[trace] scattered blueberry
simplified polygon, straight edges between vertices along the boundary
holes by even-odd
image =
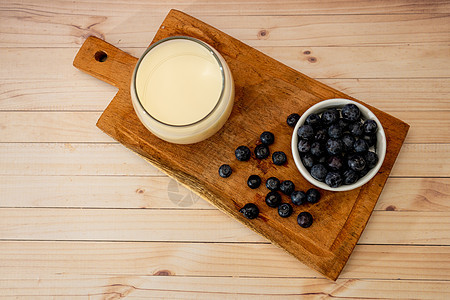
[[[268,157],[270,153],[269,150],[268,146],[263,144],[261,144],[256,146],[254,151],[256,158],[260,159],[264,159]]]
[[[324,156],[325,152],[324,148],[321,143],[317,142],[313,142],[310,148],[310,152],[313,156],[318,157]]]
[[[287,195],[291,195],[294,190],[295,190],[295,186],[293,182],[289,180],[284,180],[286,181],[281,182],[280,187],[280,191]]]
[[[347,133],[342,136],[342,140],[344,148],[344,151],[348,151],[353,150],[353,146],[355,142],[355,138],[351,135]]]
[[[324,112],[323,113],[321,119],[323,124],[328,125],[329,125],[338,121],[339,117],[339,112],[337,109],[333,108],[332,108],[330,109],[329,109]]]
[[[343,176],[344,184],[349,185],[355,183],[359,178],[358,173],[350,169],[347,169],[343,174]]]
[[[369,149],[369,147],[364,139],[359,139],[357,140],[356,140],[353,147],[354,147],[355,152],[360,153],[364,153],[368,151]]]
[[[314,158],[312,154],[308,153],[307,153],[301,156],[301,158],[302,162],[305,167],[309,169],[310,168],[314,165]]]
[[[293,204],[298,205],[302,205],[306,200],[306,194],[302,191],[293,191],[290,197]]]
[[[331,138],[327,140],[326,147],[327,152],[331,155],[337,155],[342,153],[343,149],[343,144],[342,140],[333,138]]]
[[[300,118],[300,115],[296,113],[292,113],[294,114],[290,114],[287,118],[287,121],[286,121],[289,126],[294,127],[295,127],[296,124]]]
[[[312,127],[316,127],[321,125],[321,119],[319,115],[314,113],[312,113],[306,118],[305,123],[312,126]]]
[[[335,171],[340,171],[343,167],[343,161],[342,157],[338,156],[330,156],[327,160],[327,165],[330,170]]]
[[[227,164],[224,164],[219,167],[219,176],[225,178],[229,177],[232,173],[232,171],[231,167]]]
[[[247,181],[247,185],[252,189],[255,189],[259,187],[261,183],[261,178],[257,175],[250,175]]]
[[[240,161],[248,161],[250,158],[251,154],[250,149],[246,146],[240,146],[235,150],[235,154],[236,158]]]
[[[324,165],[320,164],[315,164],[311,169],[311,176],[317,180],[323,182],[327,173],[327,170]]]
[[[344,106],[341,111],[343,119],[350,122],[354,122],[360,119],[360,113],[361,115],[359,108],[354,104],[351,103]]]
[[[297,131],[297,134],[300,139],[304,139],[308,140],[313,138],[314,136],[314,130],[312,126],[307,124],[303,124],[305,125],[300,126]]]
[[[281,151],[277,151],[272,154],[272,159],[274,164],[277,165],[283,165],[287,160],[286,154],[285,153]]]
[[[360,155],[352,155],[348,160],[348,167],[353,170],[357,172],[362,171],[366,166],[366,162],[362,156]]]
[[[298,223],[301,227],[306,228],[307,228],[311,226],[313,222],[313,218],[311,214],[308,212],[302,212],[298,215],[297,220]]]
[[[363,124],[363,130],[366,135],[371,135],[375,134],[378,128],[378,127],[377,123],[373,120],[371,119],[367,119]]]
[[[306,200],[310,203],[316,203],[320,200],[321,196],[319,191],[313,187],[306,192]]]
[[[274,134],[270,132],[266,131],[265,131],[260,135],[260,139],[262,143],[262,144],[266,145],[270,145],[274,143]]]
[[[278,192],[274,191],[272,191],[268,193],[265,198],[265,201],[268,206],[273,208],[278,207],[278,206],[281,202],[281,196]]]
[[[259,214],[259,208],[253,203],[246,203],[244,207],[239,210],[239,212],[243,214],[247,219],[255,219]]]
[[[362,127],[360,122],[359,121],[354,123],[349,124],[348,129],[351,134],[355,137],[360,137],[363,133]]]
[[[376,166],[378,162],[378,155],[374,152],[370,151],[366,153],[365,156],[366,163],[368,168],[370,168],[370,169]]]
[[[288,203],[284,203],[278,206],[278,212],[279,216],[284,217],[282,218],[286,218],[288,217],[292,214],[293,210],[292,206]]]
[[[343,184],[343,180],[341,175],[339,174],[341,173],[334,172],[330,172],[326,175],[325,179],[325,183],[329,186],[333,188],[336,188],[342,185]]]
[[[269,190],[274,191],[279,190],[280,186],[280,180],[275,177],[269,177],[266,182],[266,186]]]
[[[328,129],[328,133],[329,137],[334,138],[341,138],[342,134],[342,129],[339,124],[335,123],[337,124],[332,124]]]
[[[310,151],[311,147],[311,145],[309,141],[305,139],[299,139],[297,148],[300,153],[306,153]]]

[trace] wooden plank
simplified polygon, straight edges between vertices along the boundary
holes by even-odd
[[[106,175],[151,176],[163,174],[157,168],[147,163],[120,144],[108,144],[34,143],[0,143],[0,175],[79,175]],[[395,177],[448,177],[448,171],[450,167],[450,144],[404,144],[390,176]]]
[[[46,78],[38,79],[5,80],[0,83],[0,111],[13,111],[17,110],[36,111],[103,111],[117,92],[117,89],[99,80],[94,80],[86,75],[73,82],[64,78],[50,79]],[[393,114],[397,111],[421,111],[450,110],[450,100],[447,96],[450,92],[450,78],[438,78],[416,79],[320,79],[321,82],[344,92],[382,110]],[[66,93],[69,89],[72,101],[69,101]],[[408,99],[407,105],[403,102]]]
[[[355,15],[335,15],[331,18],[327,15],[277,16],[247,16],[229,15],[225,16],[209,15],[202,15],[202,20],[252,46],[300,46],[304,47],[321,46],[369,46],[392,45],[447,45],[449,40],[448,15],[440,14],[399,14]],[[149,17],[150,12],[132,17],[124,15],[114,16],[114,12],[109,11],[104,16],[78,15],[61,12],[51,17],[45,14],[36,14],[24,9],[11,11],[0,11],[0,17],[3,25],[0,29],[0,47],[78,47],[89,34],[101,37],[114,44],[124,47],[142,47],[147,45],[145,37],[149,40],[153,37],[162,22],[165,13]]]
[[[216,210],[216,208],[174,180],[168,177],[84,176],[8,176],[0,176],[0,195],[2,199],[0,207],[11,207],[86,208],[109,208],[186,209],[205,209]],[[448,200],[450,196],[450,178],[389,178],[374,210],[417,211],[450,212]]]
[[[130,242],[126,243],[112,242],[42,242],[20,241],[1,241],[0,246],[2,257],[0,264],[0,279],[9,278],[13,274],[27,278],[31,272],[36,278],[52,275],[103,275],[127,277],[153,275],[240,277],[284,277],[291,279],[298,277],[316,277],[317,273],[296,260],[281,249],[270,244],[188,243]],[[450,263],[448,259],[450,252],[450,247],[427,246],[357,245],[340,279],[396,279],[449,280]],[[267,284],[267,279],[260,280]]]
[[[118,209],[77,209],[67,208],[63,209],[47,208],[0,208],[0,239],[23,240],[91,240],[114,241],[159,241],[212,242],[268,242],[261,237],[238,222],[232,220],[220,211],[214,210],[186,210],[182,209],[156,210],[130,209],[126,210]],[[369,244],[450,245],[450,238],[448,234],[450,227],[450,216],[448,212],[416,212],[374,211],[365,230],[361,236],[359,243]],[[301,207],[294,207],[294,215],[305,209]]]
[[[326,279],[310,278],[269,278],[204,277],[162,276],[104,275],[45,274],[36,278],[33,270],[19,278],[4,278],[5,285],[0,284],[0,292],[3,297],[44,297],[58,295],[57,297],[76,299],[80,297],[94,299],[104,299],[104,297],[114,297],[164,299],[203,299],[208,300],[217,298],[224,299],[272,299],[280,297],[284,299],[315,299],[319,297],[330,297],[340,299],[356,298],[361,299],[390,298],[394,290],[396,299],[443,299],[450,297],[450,293],[447,281],[405,280],[342,279],[332,282]]]
[[[450,77],[450,70],[446,68],[448,61],[448,46],[421,45],[419,46],[390,46],[368,47],[306,47],[300,49],[296,47],[257,47],[255,48],[279,61],[313,78],[423,78]],[[0,80],[6,80],[41,79],[44,71],[48,80],[55,80],[60,77],[70,81],[76,81],[88,75],[83,74],[75,69],[69,62],[73,60],[77,49],[67,48],[0,48],[0,55],[3,62],[3,67],[0,71]],[[126,52],[136,57],[140,56],[146,48],[121,48]],[[22,58],[27,56],[39,57],[30,69],[28,61]],[[53,63],[56,56],[59,61],[67,63]],[[303,54],[308,50],[310,54]]]

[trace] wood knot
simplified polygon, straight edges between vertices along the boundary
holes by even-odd
[[[169,270],[159,270],[157,271],[152,275],[155,276],[172,276],[175,274],[173,273]]]
[[[138,194],[143,194],[145,191],[145,189],[138,188],[138,190],[137,188],[135,192]]]
[[[311,51],[307,50],[302,53],[305,55],[310,55],[311,53]]]
[[[264,29],[259,31],[257,36],[259,37],[257,38],[263,39],[267,39],[269,34],[270,33],[266,30]]]
[[[390,206],[387,206],[385,210],[388,211],[396,211],[397,210],[396,206],[392,205],[388,205]]]
[[[316,61],[318,60],[314,57],[308,57],[308,61],[312,63],[318,62]]]

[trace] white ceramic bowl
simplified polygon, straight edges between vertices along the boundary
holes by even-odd
[[[336,98],[322,101],[314,105],[304,112],[294,128],[291,143],[292,154],[296,165],[298,169],[305,179],[309,181],[312,184],[324,190],[337,191],[348,191],[359,187],[365,184],[376,175],[384,161],[386,150],[386,138],[385,133],[381,124],[377,117],[366,107],[354,101],[346,99]],[[298,140],[297,132],[299,127],[304,124],[307,117],[312,113],[321,113],[330,108],[340,108],[349,103],[355,104],[360,109],[363,119],[372,119],[378,124],[377,139],[377,143],[375,149],[370,148],[375,151],[379,159],[377,165],[373,168],[363,177],[359,179],[356,183],[349,185],[343,185],[337,188],[332,188],[323,182],[321,182],[313,178],[302,162],[297,148]]]

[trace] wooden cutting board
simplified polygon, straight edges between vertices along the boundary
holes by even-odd
[[[226,213],[276,244],[307,265],[334,281],[343,269],[365,226],[388,177],[408,131],[409,125],[369,105],[364,104],[376,114],[384,127],[387,139],[387,152],[385,160],[378,174],[368,183],[362,187],[348,192],[337,192],[321,191],[322,199],[317,203],[294,207],[294,214],[286,219],[279,217],[276,209],[269,208],[263,200],[268,191],[263,184],[255,191],[247,187],[246,182],[249,175],[254,174],[260,175],[263,181],[272,176],[285,180],[292,180],[298,190],[306,190],[312,187],[300,174],[295,165],[290,148],[292,128],[286,125],[286,117],[293,112],[301,114],[312,105],[323,100],[333,98],[347,98],[360,102],[352,97],[316,81],[269,57],[228,35],[180,11],[171,10],[160,27],[152,43],[166,37],[178,35],[190,36],[205,41],[219,51],[228,63],[234,77],[236,89],[235,103],[231,116],[225,125],[217,134],[202,142],[190,145],[177,145],[166,142],[152,135],[139,121],[132,107],[129,88],[132,72],[138,59],[95,37],[89,37],[79,51],[74,61],[74,66],[120,89],[98,121],[97,126],[125,146],[139,154],[166,173],[191,189]],[[259,136],[264,130],[275,133],[275,143],[269,147],[271,151],[284,151],[288,158],[287,165],[275,166],[270,159],[258,160],[253,156],[249,162],[238,162],[234,155],[235,148],[245,144],[252,150],[259,142]],[[256,203],[260,209],[259,218],[247,221],[238,211],[248,202]],[[301,211],[309,211],[314,217],[314,224],[305,230],[297,224],[296,217]],[[226,179],[219,177],[217,168],[226,162],[233,168],[233,175]],[[290,201],[287,196],[282,195],[284,203]]]

